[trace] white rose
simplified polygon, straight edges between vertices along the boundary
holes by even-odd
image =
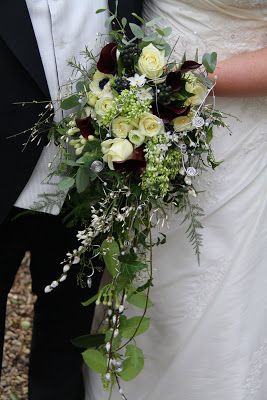
[[[192,116],[190,115],[186,115],[188,116],[184,116],[176,117],[172,122],[174,126],[174,129],[176,132],[189,131],[193,129],[192,122]]]
[[[111,78],[114,76],[110,74],[105,74],[97,70],[96,71],[93,76],[93,79],[89,86],[91,91],[98,97],[100,97],[104,88],[106,88],[106,86]]]
[[[144,47],[138,61],[138,67],[140,72],[148,78],[151,79],[155,79],[159,77],[163,74],[163,68],[165,64],[165,51],[163,50],[161,51],[156,48],[153,44],[149,44],[148,46]]]
[[[124,117],[119,116],[112,121],[112,132],[114,136],[121,138],[125,138],[127,137],[129,132],[133,129],[134,126],[130,123],[129,124],[128,120]]]
[[[144,134],[143,134],[137,130],[132,130],[129,134],[129,140],[136,146],[134,147],[138,147],[144,143],[145,138]]]
[[[188,80],[185,85],[185,90],[190,93],[191,93],[195,95],[191,97],[186,100],[185,105],[190,105],[197,106],[201,104],[204,100],[206,96],[207,92],[207,88],[201,83],[199,82],[197,77],[192,73],[187,73],[185,76]]]
[[[105,96],[104,96],[97,100],[95,106],[95,110],[96,114],[102,117],[112,108],[113,104],[113,96],[109,95]]]
[[[156,116],[150,113],[144,113],[142,118],[140,119],[139,126],[139,132],[145,136],[150,137],[156,136],[164,131],[164,125],[162,120]]]
[[[101,146],[103,154],[104,154],[103,159],[104,161],[108,163],[110,170],[114,170],[113,162],[121,162],[125,161],[129,158],[133,151],[133,147],[131,143],[126,139],[118,138],[114,138],[116,139],[110,139],[106,141],[102,142]]]

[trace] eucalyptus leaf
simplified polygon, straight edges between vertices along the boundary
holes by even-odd
[[[101,8],[96,10],[96,14],[97,14],[107,11],[107,8]]]
[[[142,29],[139,25],[132,23],[129,24],[131,30],[133,34],[136,38],[141,39],[144,37],[144,33]]]
[[[142,370],[144,366],[144,357],[143,353],[141,349],[134,345],[129,344],[126,348],[125,356],[126,358],[122,366],[122,372],[119,374],[121,378],[125,381],[129,381],[135,378]]]
[[[105,335],[103,334],[97,334],[93,335],[83,335],[78,337],[71,340],[71,343],[75,346],[79,348],[85,349],[95,347],[93,348],[98,347],[105,343]]]
[[[203,56],[202,60],[202,64],[203,64],[205,68],[208,73],[213,73],[216,67],[217,61],[217,53],[215,52],[211,52],[213,53],[205,53]]]
[[[151,27],[158,23],[161,19],[161,17],[157,17],[147,22],[146,25],[147,27]]]
[[[167,27],[162,29],[164,33],[164,37],[165,35],[166,37],[170,35],[172,32],[172,28],[171,27]]]
[[[129,339],[133,337],[134,336],[132,335],[137,336],[143,333],[147,330],[149,329],[150,323],[150,318],[137,316],[129,319],[123,320],[121,322],[120,329],[121,335],[125,338]]]
[[[101,252],[106,266],[108,271],[113,277],[117,275],[119,270],[119,267],[120,263],[118,259],[120,252],[119,246],[117,242],[113,239],[109,239],[111,240],[104,240],[101,246]]]
[[[68,190],[74,186],[75,182],[74,178],[70,177],[64,177],[58,184],[59,191],[60,190],[64,191]]]
[[[107,368],[107,364],[106,357],[100,351],[92,349],[85,350],[82,354],[84,361],[88,367],[99,373],[103,374],[105,373]]]
[[[105,20],[105,26],[108,30],[109,29],[112,22],[116,17],[114,16],[116,15],[113,15],[109,17]]]
[[[73,160],[65,159],[67,160],[63,160],[62,163],[69,166],[78,166],[77,162]]]
[[[76,177],[76,185],[78,193],[82,193],[88,186],[89,182],[89,178],[88,169],[82,166],[78,169]]]
[[[141,17],[135,13],[132,13],[133,16],[140,21],[142,25],[145,24],[145,20]]]
[[[72,95],[62,100],[60,105],[63,110],[68,110],[73,108],[79,105],[79,97],[76,95]]]
[[[121,21],[123,27],[125,28],[127,24],[127,20],[124,16]]]

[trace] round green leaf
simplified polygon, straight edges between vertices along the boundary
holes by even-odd
[[[84,361],[88,367],[99,373],[103,374],[106,373],[107,367],[107,361],[105,356],[100,351],[92,349],[85,350],[82,354]]]
[[[144,366],[144,356],[142,350],[137,347],[133,345],[128,345],[126,349],[126,354],[125,352],[126,359],[123,363],[122,367],[123,369],[121,373],[119,374],[121,378],[125,381],[128,381],[134,379],[142,370]]]
[[[127,302],[139,308],[144,309],[146,306],[147,303],[147,307],[151,307],[153,305],[150,299],[148,298],[147,300],[147,296],[145,293],[141,292],[140,293],[136,293],[132,294],[128,297],[127,298]]]
[[[129,319],[121,320],[120,331],[122,336],[125,338],[129,339],[133,337],[133,335],[137,336],[143,333],[147,330],[149,329],[150,323],[150,318],[144,317],[140,317],[136,316]],[[138,331],[137,329],[138,326]]]

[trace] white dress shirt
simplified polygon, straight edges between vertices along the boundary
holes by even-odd
[[[72,68],[66,64],[70,58],[75,57],[78,62],[84,63],[84,58],[80,53],[87,45],[89,49],[95,49],[96,53],[100,43],[98,33],[106,33],[106,29],[104,25],[108,13],[95,14],[96,9],[107,7],[107,0],[63,0],[26,0],[27,5],[31,19],[44,69],[52,101],[58,99],[59,88],[67,83],[72,73]],[[53,176],[51,180],[47,178],[51,172],[50,163],[55,166],[55,159],[57,152],[56,146],[51,142],[43,151],[30,179],[14,205],[26,209],[31,209],[36,202],[40,201],[42,193],[52,195],[58,192],[57,184],[60,178]],[[39,210],[57,215],[60,211],[60,206]],[[57,122],[62,118],[62,114],[59,110],[54,117]],[[64,195],[61,201],[64,202]]]

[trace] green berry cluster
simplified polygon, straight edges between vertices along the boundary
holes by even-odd
[[[110,125],[114,118],[115,118],[119,115],[124,117],[130,122],[141,118],[144,113],[149,111],[151,107],[151,101],[149,100],[140,101],[138,98],[138,91],[133,88],[131,89],[126,89],[121,92],[121,94],[116,97],[114,102],[114,106],[108,110],[101,120],[101,125],[107,127]]]
[[[169,148],[163,155],[161,149],[159,145],[168,143],[168,140],[165,135],[154,136],[149,142],[148,140],[145,150],[145,156],[147,163],[146,170],[142,176],[142,181],[141,186],[143,190],[147,190],[154,194],[164,197],[168,193],[170,180],[174,179],[179,172],[181,165],[181,154],[178,148]]]
[[[123,90],[122,92],[116,99],[117,108],[121,115],[127,118],[128,121],[130,122],[137,119],[141,118],[144,113],[149,111],[151,107],[150,102],[151,104],[150,100],[140,101],[138,98],[138,93],[135,89],[131,89],[129,90]]]

